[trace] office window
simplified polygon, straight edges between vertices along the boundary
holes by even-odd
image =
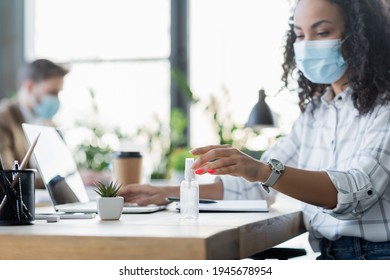
[[[71,146],[79,143],[83,137],[78,128],[83,124],[95,122],[109,128],[117,128],[129,135],[135,134],[138,127],[156,125],[155,118],[167,125],[170,113],[170,0],[32,0],[26,2],[26,58],[30,60],[42,57],[69,64],[72,72],[66,77],[64,90],[61,95],[62,106],[56,120],[69,136],[67,140]],[[286,93],[273,97],[281,85],[282,44],[290,11],[289,0],[270,1],[248,0],[189,0],[189,19],[190,87],[201,102],[191,107],[191,146],[205,145],[218,142],[210,115],[205,114],[204,109],[211,95],[215,95],[222,109],[231,112],[233,121],[240,125],[245,124],[251,109],[257,101],[259,88],[264,88],[268,96],[267,101],[276,115],[280,115],[279,122],[283,131],[288,130],[298,111],[295,97]],[[93,92],[99,112],[95,114],[90,92]],[[105,141],[118,145],[115,140],[108,137]],[[288,110],[289,115],[281,114]],[[226,92],[231,99],[227,101]]]
[[[246,124],[250,111],[257,101],[259,88],[264,88],[268,96],[266,100],[273,111],[279,118],[279,123],[281,130],[286,132],[290,129],[292,121],[296,118],[299,111],[296,97],[286,93],[275,96],[281,86],[283,41],[288,25],[288,20],[290,13],[290,1],[286,0],[270,1],[248,0],[198,0],[191,1],[190,12],[190,22],[191,86],[194,93],[206,103],[211,95],[215,95],[222,110],[231,111],[233,120],[240,125]],[[192,110],[191,145],[196,146],[216,143],[218,139],[214,129],[211,124],[212,120],[209,115],[202,113],[204,106],[194,105]],[[225,90],[231,98],[230,102],[226,99]]]
[[[109,128],[116,128],[132,136],[139,127],[150,124],[155,114],[163,122],[167,123],[169,119],[170,101],[170,67],[169,63],[170,45],[170,0],[35,0],[26,2],[26,58],[30,60],[38,58],[47,58],[57,62],[69,64],[71,70],[66,78],[64,89],[60,96],[62,106],[56,117],[57,123],[72,136],[67,139],[70,145],[77,144],[82,136],[73,131],[81,124],[94,122]],[[98,114],[95,114],[90,92],[94,93]]]

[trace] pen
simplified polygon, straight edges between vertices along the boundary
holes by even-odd
[[[18,171],[19,169],[19,164],[17,160],[15,160],[13,166],[13,168],[11,168],[15,171]],[[14,172],[13,174],[13,178],[14,180],[18,172]]]
[[[16,177],[18,176],[19,164],[17,160],[15,160],[13,166],[13,171],[17,171],[12,174],[14,182],[16,179],[18,183],[18,188],[16,202],[16,210],[19,221],[20,223],[22,220],[23,205],[22,198],[22,191],[20,175],[17,179]]]
[[[216,203],[217,201],[209,199],[199,199],[199,203]],[[166,200],[170,202],[171,202],[175,201],[180,202],[180,198],[178,197],[167,197]]]

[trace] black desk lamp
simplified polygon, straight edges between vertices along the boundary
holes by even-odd
[[[256,128],[274,127],[275,125],[273,118],[272,113],[269,107],[266,103],[265,101],[265,97],[266,97],[264,89],[260,89],[259,92],[259,99],[257,103],[253,108],[251,111],[249,118],[245,126],[247,127]]]

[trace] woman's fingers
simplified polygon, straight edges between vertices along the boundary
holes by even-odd
[[[219,148],[225,148],[230,147],[232,146],[226,144],[224,145],[211,145],[195,148],[191,150],[190,151],[191,154],[196,155],[201,155],[206,153],[211,150]]]
[[[194,169],[196,174],[201,175],[207,173],[214,175],[226,175],[241,176],[250,181],[256,181],[258,177],[259,161],[228,145],[223,146],[219,145],[217,146],[208,146],[197,149],[197,151],[200,155],[191,168]]]
[[[235,171],[233,170],[237,167],[233,167],[242,160],[239,158],[243,156],[241,152],[229,146],[222,148],[218,148],[210,150],[207,153],[203,154],[197,159],[192,167],[194,169],[196,174],[201,175],[207,173],[216,175],[219,174],[230,174]]]
[[[220,159],[210,162],[195,170],[196,175],[201,175],[207,173],[215,175],[228,174],[229,174],[229,172],[235,164],[231,159],[227,158],[218,158]]]
[[[217,146],[210,146],[199,148],[197,149],[196,154],[196,155],[200,155],[193,164],[192,169],[196,170],[202,167],[203,168],[205,169],[209,163],[211,163],[220,160],[221,158],[230,157],[233,151],[237,149],[232,148],[230,145],[221,145]]]

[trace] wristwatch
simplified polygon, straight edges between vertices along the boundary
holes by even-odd
[[[282,174],[285,169],[285,167],[283,163],[276,159],[269,159],[267,162],[267,163],[271,169],[271,174],[267,180],[266,182],[261,182],[261,184],[264,190],[269,193],[270,192],[269,188],[273,186]]]

